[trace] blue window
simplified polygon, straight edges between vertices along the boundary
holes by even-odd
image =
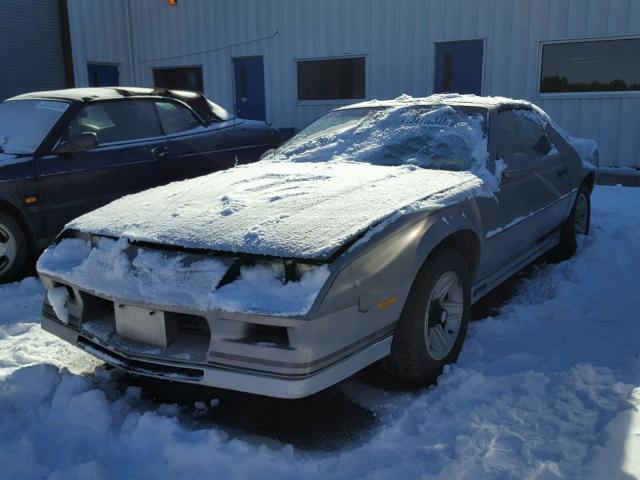
[[[117,65],[87,63],[89,86],[94,87],[100,87],[119,86],[119,71]]]

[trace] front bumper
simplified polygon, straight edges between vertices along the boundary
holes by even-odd
[[[359,304],[311,317],[281,317],[213,310],[207,311],[194,310],[187,304],[168,307],[133,298],[122,298],[74,284],[61,278],[40,272],[40,276],[47,291],[43,307],[42,328],[102,360],[135,374],[228,389],[281,398],[298,398],[310,395],[337,383],[390,353],[392,334],[401,306],[396,304],[384,311],[374,307],[364,310]],[[116,309],[126,305],[153,310],[168,322],[176,333],[169,344],[158,346],[132,340],[119,334],[116,327]],[[66,321],[61,320],[48,300],[50,289],[67,288]]]
[[[42,328],[94,356],[108,363],[133,374],[233,390],[272,397],[293,399],[306,397],[331,386],[350,376],[374,362],[388,355],[390,351],[392,338],[389,334],[334,364],[308,375],[290,376],[270,374],[218,365],[182,362],[126,352],[103,342],[94,336],[63,323],[44,312],[42,319]]]

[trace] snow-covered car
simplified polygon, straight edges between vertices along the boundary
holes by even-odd
[[[528,102],[500,98],[443,95],[417,99],[404,96],[392,101],[373,101],[340,108],[320,118],[260,162],[130,195],[72,221],[39,260],[38,271],[47,290],[41,327],[109,363],[138,374],[280,397],[304,397],[334,384],[381,358],[394,373],[413,382],[431,383],[448,363],[456,361],[465,337],[471,304],[544,253],[566,259],[576,251],[577,235],[589,233],[590,195],[596,179],[597,151],[592,141],[574,139],[558,129],[544,112]]]

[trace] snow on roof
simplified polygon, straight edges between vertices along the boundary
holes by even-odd
[[[403,94],[392,100],[378,100],[376,99],[349,105],[339,109],[382,107],[395,107],[410,104],[414,104],[418,105],[423,104],[468,105],[489,108],[494,108],[505,105],[516,105],[526,107],[535,107],[530,102],[523,100],[497,96],[479,96],[471,94],[462,94],[451,93],[447,94],[436,94],[425,97],[413,97],[407,94]]]

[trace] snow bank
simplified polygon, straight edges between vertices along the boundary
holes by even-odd
[[[299,281],[283,284],[284,268],[283,263],[267,263],[241,267],[240,278],[217,289],[218,284],[231,265],[232,259],[201,256],[197,259],[184,254],[170,254],[145,248],[132,247],[124,237],[116,241],[103,237],[95,248],[91,248],[90,242],[79,238],[67,238],[48,248],[39,259],[37,267],[39,272],[47,274],[100,295],[112,296],[122,301],[137,303],[142,297],[147,303],[167,308],[182,307],[204,312],[215,309],[238,312],[277,315],[302,315],[308,311],[329,275],[328,267],[322,266],[306,269]],[[49,290],[49,299],[57,315],[65,322],[66,316],[66,288]]]
[[[14,366],[0,371],[0,477],[14,479],[46,478],[139,479],[201,478],[346,479],[361,478],[448,479],[574,479],[640,478],[637,453],[640,365],[637,273],[640,269],[640,189],[597,186],[594,192],[591,236],[581,239],[578,256],[556,265],[540,265],[520,283],[516,294],[492,317],[472,323],[459,362],[440,376],[437,387],[410,391],[386,390],[353,378],[340,387],[352,399],[375,413],[378,423],[357,441],[336,452],[303,451],[235,428],[227,430],[209,421],[197,423],[201,410],[190,411],[141,399],[141,392],[123,388],[116,374],[98,369],[90,376],[80,376],[43,364],[5,373],[20,366],[50,362],[60,365],[70,361],[67,345],[42,332],[35,342],[42,289],[34,279],[0,287],[0,363]]]
[[[92,369],[98,362],[88,355],[67,343],[60,341],[46,332],[42,331],[39,325],[44,293],[42,286],[35,278],[28,278],[20,282],[6,285],[0,285],[0,379],[10,374],[17,369],[26,366],[45,363],[53,363],[58,366],[63,366],[75,372],[80,372]]]

